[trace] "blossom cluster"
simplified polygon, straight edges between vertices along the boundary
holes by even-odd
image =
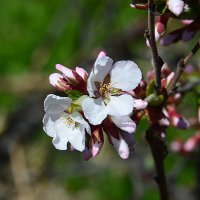
[[[193,38],[200,29],[199,11],[200,7],[200,2],[197,0],[190,1],[182,0],[168,0],[166,1],[159,0],[155,1],[155,12],[156,16],[155,31],[155,37],[156,41],[160,40],[160,44],[165,46],[177,42],[181,40],[185,42],[188,41]],[[165,31],[166,33],[167,26],[170,18],[174,18],[180,20],[181,24],[181,28],[176,29],[166,34]],[[134,0],[131,6],[133,8],[146,10],[149,8],[147,0],[142,1],[138,0]],[[147,45],[149,46],[148,42],[147,40]]]
[[[67,95],[67,97],[62,97],[51,94],[47,96],[44,103],[45,111],[46,112],[43,120],[44,130],[49,136],[53,138],[52,142],[56,149],[62,150],[66,150],[70,142],[70,150],[77,150],[83,152],[84,157],[86,160],[97,155],[101,150],[104,140],[104,134],[106,134],[111,145],[112,144],[121,158],[126,159],[129,157],[129,153],[133,150],[134,141],[132,136],[136,129],[136,122],[133,113],[146,108],[147,106],[147,102],[141,99],[135,97],[135,91],[141,84],[142,74],[137,64],[132,61],[119,61],[113,64],[113,60],[104,53],[106,52],[100,52],[89,75],[83,68],[77,67],[73,70],[58,64],[57,63],[56,68],[60,73],[51,74],[49,78],[50,83],[60,91]]]

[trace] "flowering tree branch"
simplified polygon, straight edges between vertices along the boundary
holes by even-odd
[[[174,77],[169,85],[167,91],[168,89],[168,93],[169,93],[173,92],[177,83],[179,79],[182,74],[182,73],[185,69],[186,65],[190,62],[193,57],[199,49],[200,47],[200,39],[199,39],[195,46],[193,48],[187,55],[185,58],[180,59],[180,60],[177,65],[177,69]]]
[[[153,157],[155,164],[157,175],[155,178],[159,188],[160,199],[163,200],[167,200],[169,199],[168,195],[166,179],[163,163],[164,159],[167,154],[167,148],[164,141],[157,132],[157,129],[161,128],[158,125],[152,125],[147,129],[146,134],[146,139],[148,142],[150,146]],[[157,94],[161,94],[161,68],[163,64],[163,61],[159,56],[155,39],[155,4],[154,0],[148,0],[148,28],[145,33],[145,36],[149,44],[151,51],[153,63],[155,78],[155,90]]]
[[[151,51],[153,63],[155,75],[155,82],[156,88],[155,88],[157,93],[160,93],[161,85],[161,69],[163,62],[161,58],[159,57],[156,43],[155,38],[155,7],[154,0],[149,0],[148,3],[149,6],[148,11],[148,28],[146,31],[145,35],[149,43]]]

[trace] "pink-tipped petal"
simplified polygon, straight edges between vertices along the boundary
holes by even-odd
[[[96,142],[92,144],[92,147],[91,152],[93,157],[94,157],[100,152],[102,144],[97,142]]]
[[[120,137],[120,138],[119,140],[111,136],[111,140],[113,144],[115,149],[119,155],[122,159],[127,159],[129,156],[129,152],[130,154],[128,145],[125,141],[125,140]]]
[[[183,147],[186,152],[190,152],[193,151],[196,146],[196,140],[194,138],[190,138],[184,145]]]
[[[180,0],[168,0],[168,2],[167,2],[169,10],[177,16],[181,14],[183,12],[184,6],[184,1]]]
[[[88,74],[83,68],[77,67],[76,66],[75,70],[78,75],[82,77],[82,78],[86,83],[88,76]]]
[[[148,104],[149,103],[140,99],[134,99],[134,108],[137,110],[146,108]]]
[[[65,77],[72,80],[75,80],[75,78],[73,74],[72,70],[60,64],[56,64],[56,69],[64,74]]]
[[[97,59],[102,58],[100,57],[106,56],[106,53],[103,51],[101,51],[98,55]]]
[[[60,80],[65,78],[60,74],[58,73],[54,73],[49,76],[49,80],[50,84],[54,86],[54,87],[59,86],[59,83],[57,82],[62,81]]]
[[[183,142],[181,141],[173,141],[170,146],[172,150],[173,151],[177,153],[181,152],[183,147]]]
[[[170,124],[169,120],[167,118],[163,118],[158,121],[159,125],[164,126],[169,126]]]

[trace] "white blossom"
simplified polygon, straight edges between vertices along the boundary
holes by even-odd
[[[112,117],[113,121],[120,129],[125,130],[129,132],[134,132],[136,126],[132,119],[129,116],[132,112],[135,104],[132,96],[126,93],[126,91],[130,91],[136,88],[141,80],[142,76],[141,72],[136,63],[132,61],[118,61],[113,66],[113,60],[106,56],[104,52],[100,52],[100,53],[94,65],[94,67],[88,78],[87,85],[87,89],[90,97],[85,98],[82,103],[82,106],[84,114],[91,124],[96,125],[100,124],[109,114]]]
[[[52,142],[56,149],[62,150],[66,150],[67,148],[67,142],[71,143],[72,147],[77,150],[82,151],[85,149],[85,135],[86,131],[90,134],[91,132],[89,124],[86,122],[80,113],[75,111],[76,112],[69,113],[67,110],[72,103],[71,99],[67,97],[61,97],[51,94],[49,94],[46,98],[44,103],[45,115],[43,119],[43,128],[46,133],[51,137],[53,137],[53,138]]]

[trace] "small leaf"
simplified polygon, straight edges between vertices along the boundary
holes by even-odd
[[[75,101],[82,96],[82,93],[80,91],[74,90],[67,90],[66,92],[69,98],[70,98],[74,101]]]
[[[150,94],[149,96],[146,96],[148,97],[144,100],[147,101],[149,106],[158,106],[162,104],[164,100],[164,96],[162,95],[157,95],[154,93]]]

